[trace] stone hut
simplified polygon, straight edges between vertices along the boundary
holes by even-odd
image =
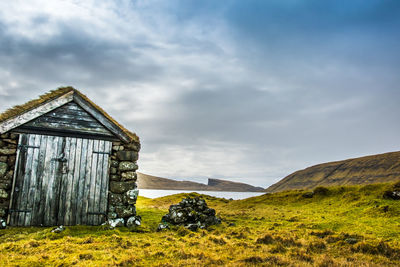
[[[99,225],[109,220],[123,224],[138,223],[135,206],[137,195],[136,175],[138,155],[140,148],[139,138],[121,125],[79,91],[71,87],[63,87],[39,97],[22,105],[13,107],[0,115],[0,217],[11,226],[95,225]]]

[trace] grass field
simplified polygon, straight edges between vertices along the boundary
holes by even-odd
[[[11,228],[0,231],[0,266],[49,266],[176,266],[252,266],[256,265],[279,266],[400,266],[400,201],[386,199],[382,197],[384,192],[393,185],[387,184],[361,186],[318,188],[312,198],[304,198],[305,191],[291,191],[260,196],[242,200],[232,201],[206,196],[202,196],[223,220],[221,225],[213,226],[207,230],[192,232],[180,227],[174,227],[169,231],[155,232],[161,217],[166,214],[170,204],[177,203],[185,196],[198,196],[198,194],[182,194],[153,199],[139,198],[137,205],[138,212],[142,217],[143,225],[133,231],[126,228],[107,230],[100,227],[86,227],[82,226],[68,227],[64,232],[57,234],[51,232],[51,228]]]

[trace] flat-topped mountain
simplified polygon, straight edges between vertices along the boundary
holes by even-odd
[[[243,192],[256,192],[263,191],[265,190],[261,187],[256,187],[248,184],[237,182],[228,181],[226,180],[208,178],[208,187],[214,190],[210,190],[212,191],[222,191]]]
[[[310,167],[293,173],[267,188],[265,192],[276,192],[295,189],[311,189],[317,186],[348,185],[380,183],[391,182],[400,180],[400,152],[393,152],[389,153],[375,155],[321,164]]]
[[[262,192],[264,189],[260,187],[256,187],[248,184],[217,179],[208,178],[208,184],[206,184],[188,181],[180,181],[159,177],[149,175],[137,172],[138,176],[137,182],[139,189],[153,189],[176,190],[185,190],[208,191],[220,191],[243,192]]]

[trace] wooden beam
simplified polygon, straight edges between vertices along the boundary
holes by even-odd
[[[128,143],[130,140],[129,136],[121,130],[119,126],[114,123],[106,117],[89,103],[77,94],[74,94],[73,100],[82,108],[88,112],[90,114],[104,126],[109,130],[115,135],[123,141]]]
[[[75,92],[71,91],[55,99],[45,103],[33,109],[27,111],[19,115],[0,123],[0,134],[7,132],[30,121],[63,105],[72,101],[74,97],[73,96]]]
[[[34,128],[25,126],[21,126],[16,129],[13,130],[14,133],[32,133],[44,135],[58,136],[69,137],[82,138],[86,138],[98,140],[116,141],[120,141],[119,137],[114,136],[110,136],[99,134],[94,133],[88,134],[71,131],[63,130],[63,131],[51,129],[43,128]]]

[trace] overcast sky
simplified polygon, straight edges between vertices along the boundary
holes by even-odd
[[[294,171],[319,163],[367,155],[400,150],[400,1],[371,0],[335,1],[306,0],[236,1],[151,1],[55,1],[41,0],[22,1],[0,1],[0,107],[2,111],[16,104],[20,104],[57,87],[71,85],[85,94],[125,126],[139,135],[142,143],[139,165],[141,172],[164,177],[205,182],[207,177],[229,179],[266,187]]]

